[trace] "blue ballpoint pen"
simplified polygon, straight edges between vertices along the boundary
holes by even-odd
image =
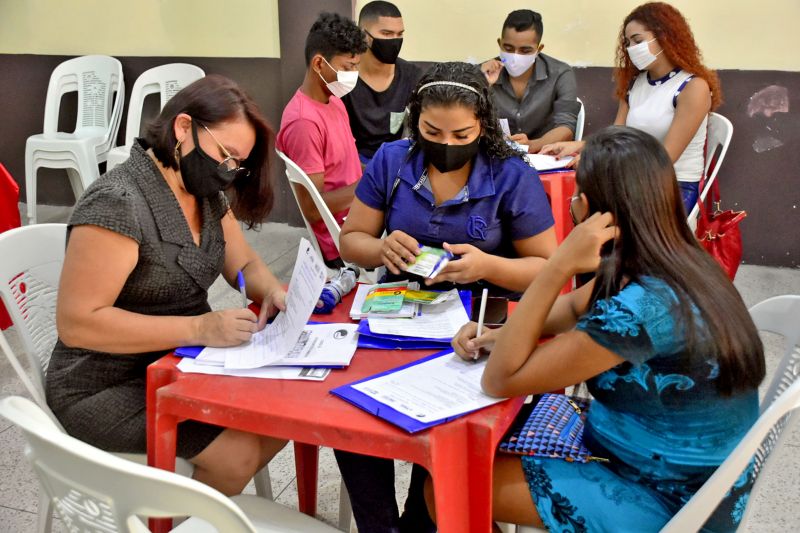
[[[238,271],[237,274],[238,285],[242,298],[242,305],[245,310],[248,306],[247,304],[248,300],[246,295],[245,282],[244,276],[242,271]]]

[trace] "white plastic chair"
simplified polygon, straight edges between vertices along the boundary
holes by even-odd
[[[0,331],[0,347],[28,393],[45,413],[60,427],[55,416],[47,405],[44,390],[45,375],[52,351],[57,339],[55,312],[58,286],[65,253],[66,224],[40,224],[16,228],[0,234],[0,296],[14,325],[27,359],[28,373]],[[268,468],[264,467],[254,478],[256,491],[259,497],[273,499]],[[40,507],[39,532],[50,531],[50,521],[52,513],[46,505]],[[186,459],[176,458],[176,472],[191,477],[194,467]],[[146,454],[117,454],[125,459],[146,465]]]
[[[139,136],[143,106],[146,97],[152,94],[160,93],[160,110],[178,92],[184,87],[205,76],[205,72],[201,68],[194,65],[183,63],[173,63],[158,66],[150,69],[141,74],[134,83],[128,107],[128,113],[125,131],[125,145],[113,148],[108,155],[106,171],[109,171],[117,165],[125,161],[129,156],[134,139]]]
[[[727,118],[715,112],[710,112],[707,123],[707,132],[705,172],[705,183],[703,189],[699,194],[698,203],[703,203],[717,175],[729,147],[733,132],[733,125]],[[686,220],[693,232],[696,228],[699,213],[699,205],[695,205]]]
[[[266,500],[251,496],[238,496],[230,499],[208,486],[176,474],[129,462],[64,434],[32,401],[13,395],[0,401],[0,414],[21,429],[27,442],[26,455],[39,479],[41,486],[69,531],[80,532],[148,532],[140,517],[161,518],[191,516],[173,531],[185,532],[211,531],[230,532],[309,532],[330,533],[336,530],[310,517]]]
[[[305,172],[284,153],[276,149],[276,152],[286,165],[286,176],[290,183],[290,188],[300,210],[312,244],[319,255],[323,257],[313,229],[302,210],[299,197],[295,187],[299,186],[304,188],[312,199],[333,240],[337,250],[340,250],[339,240],[341,229],[317,188]],[[360,274],[359,282],[374,284],[379,276],[379,270],[368,271],[354,266]]]
[[[677,514],[662,528],[661,533],[681,533],[700,530],[752,459],[755,458],[755,473],[757,477],[750,494],[750,502],[762,486],[762,482],[775,465],[768,460],[773,452],[784,443],[785,437],[798,422],[798,418],[793,411],[800,406],[800,345],[800,295],[785,295],[767,299],[751,307],[750,313],[758,330],[782,335],[785,340],[785,351],[762,402],[758,420],[714,473]],[[544,530],[523,526],[517,526],[517,533],[532,533]],[[743,529],[748,519],[750,510],[748,505],[738,528]]]
[[[313,201],[326,227],[332,238],[337,250],[340,248],[339,239],[341,228],[328,207],[317,188],[305,172],[283,152],[276,150],[277,153],[284,162],[286,167],[286,175],[291,185],[291,190],[299,207],[301,206],[299,197],[297,192],[295,186],[303,187]],[[322,256],[322,253],[311,225],[306,218],[301,209],[301,214],[307,229],[310,236],[310,240],[316,251]]]
[[[582,140],[585,122],[585,106],[580,98],[576,98],[577,102],[580,103],[581,107],[579,112],[577,116],[576,128],[574,134],[574,140],[578,141]]]
[[[120,123],[124,101],[124,85],[121,62],[109,56],[91,55],[72,59],[60,64],[51,74],[46,98],[43,133],[27,138],[25,155],[26,175],[27,213],[30,224],[36,224],[37,170],[41,167],[67,169],[73,191],[77,199],[85,188],[99,177],[98,164],[106,160],[108,152],[114,146]],[[61,98],[65,93],[78,92],[78,105],[77,122],[73,133],[58,132],[58,121]]]

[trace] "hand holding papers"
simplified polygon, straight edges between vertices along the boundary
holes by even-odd
[[[298,340],[303,341],[302,336],[307,327],[307,322],[316,304],[325,281],[326,270],[322,262],[306,239],[301,239],[296,262],[286,297],[286,310],[279,313],[273,322],[264,329],[252,336],[250,341],[240,346],[227,348],[204,348],[198,356],[198,363],[222,364],[226,370],[237,369],[251,369],[271,365],[287,364],[308,366],[321,365],[331,365],[340,366],[348,363],[355,349],[355,341],[338,353],[332,342],[329,351],[327,344],[323,357],[329,357],[320,363],[319,350],[311,350],[320,344],[311,341],[313,334],[308,332],[305,342],[298,347]],[[348,340],[353,336],[354,332],[346,326],[340,326],[338,331],[350,332]],[[317,334],[323,334],[321,328]]]
[[[565,168],[574,158],[571,156],[567,156],[557,160],[553,155],[536,154],[528,154],[525,156],[529,165],[533,167],[538,171],[544,171]]]

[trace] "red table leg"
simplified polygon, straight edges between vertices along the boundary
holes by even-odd
[[[151,458],[154,467],[169,471],[174,472],[176,459],[177,427],[178,419],[174,416],[170,415],[156,414],[154,424],[155,435],[158,435],[154,442],[152,453],[148,449],[149,457],[149,461]],[[150,528],[153,533],[166,533],[172,529],[172,519],[151,519],[149,522]]]
[[[311,516],[315,516],[317,503],[318,471],[318,446],[297,442],[295,441],[294,445],[298,495],[298,503],[300,511]]]
[[[489,429],[460,425],[446,434],[440,431],[431,441],[431,474],[433,478],[438,530],[443,533],[486,533],[491,531],[492,473],[494,450]]]

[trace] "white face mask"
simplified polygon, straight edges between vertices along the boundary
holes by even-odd
[[[525,54],[527,55],[505,52],[504,51],[500,53],[501,60],[510,76],[517,77],[525,72],[534,64],[539,52],[532,54]]]
[[[652,54],[649,48],[649,43],[654,42],[655,38],[649,41],[644,41],[638,44],[631,46],[626,49],[630,59],[636,68],[640,70],[640,71],[645,69],[656,60],[657,56],[663,52],[663,49],[656,54]]]
[[[336,72],[337,76],[337,80],[332,82],[327,82],[320,72],[318,74],[323,81],[325,82],[328,89],[334,96],[341,98],[353,90],[358,82],[358,71],[348,71],[336,70],[328,61],[323,58],[325,62],[330,68]]]

